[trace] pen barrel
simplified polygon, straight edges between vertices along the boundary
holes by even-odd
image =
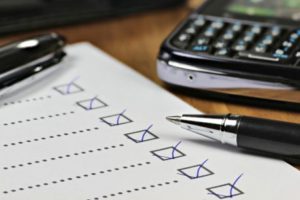
[[[52,32],[51,34],[46,34],[33,37],[7,44],[0,47],[0,73],[2,74],[7,73],[15,69],[32,62],[45,56],[52,53],[56,52],[61,51],[65,43],[65,39],[61,36]]]
[[[237,131],[238,135],[237,140],[238,147],[262,152],[269,153],[279,156],[283,158],[300,159],[300,124],[296,124],[271,120],[254,118],[252,117],[241,117]]]

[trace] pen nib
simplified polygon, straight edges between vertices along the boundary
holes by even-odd
[[[179,116],[170,116],[165,118],[167,119],[167,120],[177,125],[180,125],[181,121],[181,117]]]

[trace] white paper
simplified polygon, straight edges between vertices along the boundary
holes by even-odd
[[[184,113],[198,113],[198,111],[162,89],[127,67],[86,43],[81,43],[67,47],[68,58],[63,64],[63,69],[10,99],[1,102],[0,127],[0,200],[77,200],[122,199],[138,200],[145,199],[178,199],[203,200],[226,199],[263,199],[268,200],[297,199],[300,195],[300,173],[290,165],[280,161],[239,152],[234,148],[218,144],[205,138],[182,129],[166,121],[165,116]]]

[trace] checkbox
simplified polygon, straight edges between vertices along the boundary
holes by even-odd
[[[198,164],[200,165],[196,165],[180,169],[178,169],[178,170],[182,176],[183,175],[190,179],[196,179],[206,177],[214,174],[211,170],[207,169],[203,164]]]
[[[108,116],[102,117],[99,119],[103,122],[110,126],[115,126],[122,125],[133,122],[133,121],[126,116],[124,114],[125,111],[121,112],[123,113]]]
[[[208,188],[206,189],[210,192],[208,193],[211,194],[215,196],[220,199],[223,199],[230,198],[244,194],[243,192],[233,185],[229,183],[228,183],[226,184],[225,184]]]
[[[151,152],[153,155],[157,157],[163,161],[171,160],[176,159],[182,157],[186,156],[185,155],[184,153],[180,151],[175,147],[167,147],[165,148],[152,151]]]
[[[84,109],[88,111],[91,110],[97,109],[109,106],[98,98],[96,97],[93,98],[84,100],[83,100],[75,103],[79,106]]]
[[[64,95],[68,95],[76,93],[82,92],[85,90],[75,83],[71,83],[67,84],[61,85],[54,87],[54,91],[55,90],[61,94]]]
[[[136,143],[141,143],[157,139],[159,139],[159,137],[158,137],[149,130],[149,128],[145,130],[142,130],[138,131],[125,134],[126,137]]]

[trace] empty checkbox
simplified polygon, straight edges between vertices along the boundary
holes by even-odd
[[[97,109],[109,106],[98,98],[96,97],[93,98],[84,100],[83,100],[75,103],[79,106],[84,109],[88,111],[91,110]]]

